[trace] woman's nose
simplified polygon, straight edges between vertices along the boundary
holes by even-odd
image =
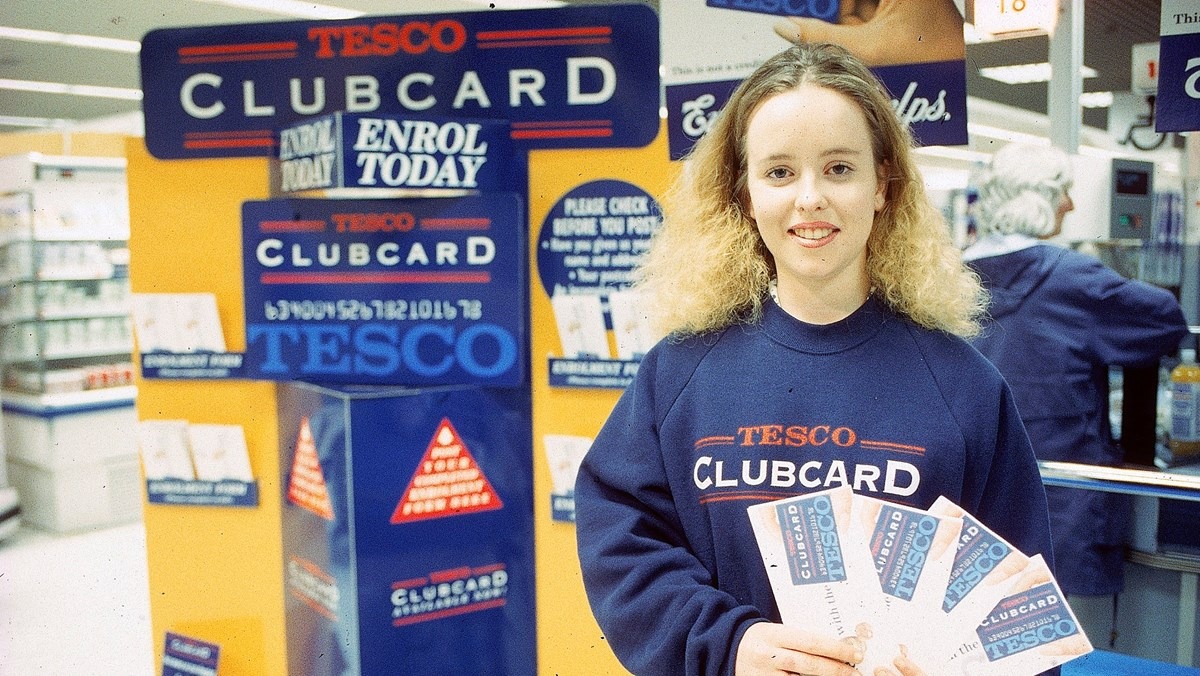
[[[815,180],[811,178],[801,178],[796,185],[796,191],[795,206],[798,210],[805,211],[816,210],[822,208],[824,204],[824,198]]]

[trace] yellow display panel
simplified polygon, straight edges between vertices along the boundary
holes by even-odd
[[[259,506],[250,508],[146,504],[144,510],[149,574],[151,621],[157,673],[161,668],[163,640],[168,630],[218,645],[221,676],[255,676],[286,673],[279,477],[280,473],[274,383],[242,381],[167,381],[138,379],[138,419],[182,419],[197,423],[239,424],[244,428],[253,472],[258,484]],[[241,269],[241,202],[268,197],[268,168],[266,159],[161,161],[150,156],[139,138],[127,143],[131,228],[131,285],[134,293],[214,292],[229,351],[244,351],[244,328]]]
[[[286,673],[286,656],[281,559],[279,461],[274,384],[260,382],[139,380],[139,419],[173,419],[243,425],[261,500],[258,508],[192,507],[146,504],[145,513],[150,580],[152,627],[158,666],[165,631],[177,632],[219,645],[221,674],[230,676]],[[550,302],[538,278],[535,245],[543,221],[559,199],[579,186],[594,181],[615,180],[633,184],[656,198],[663,193],[676,167],[668,159],[665,131],[650,147],[631,149],[534,151],[530,157],[530,218],[533,418],[539,674],[623,674],[592,616],[581,583],[573,524],[551,520],[551,482],[542,439],[546,434],[594,437],[621,393],[618,389],[550,388],[546,357],[562,350]],[[268,198],[268,161],[259,159],[165,161],[154,159],[136,139],[128,147],[131,218],[131,281],[134,293],[214,292],[229,351],[244,350],[240,233],[242,201]]]
[[[539,665],[540,674],[625,674],[609,647],[591,613],[581,581],[574,524],[553,520],[551,508],[552,485],[544,441],[546,435],[595,437],[619,396],[621,390],[550,387],[547,357],[561,354],[561,342],[549,297],[540,280],[537,268],[539,231],[558,200],[578,187],[595,181],[614,180],[632,184],[659,200],[677,166],[669,161],[665,129],[651,146],[636,149],[562,150],[532,151],[529,160],[530,188],[529,192],[531,284],[531,368],[533,392],[534,487]]]

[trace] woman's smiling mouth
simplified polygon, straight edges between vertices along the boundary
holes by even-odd
[[[837,229],[829,225],[815,226],[806,226],[793,227],[789,230],[789,234],[800,240],[802,244],[809,246],[822,244],[831,238]]]

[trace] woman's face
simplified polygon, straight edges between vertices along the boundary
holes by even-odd
[[[1068,192],[1064,191],[1060,199],[1056,209],[1055,220],[1055,225],[1052,231],[1042,238],[1048,238],[1056,236],[1061,233],[1064,219],[1067,214],[1074,210],[1074,204]]]
[[[866,294],[869,288],[866,266],[866,245],[876,213],[884,207],[885,183],[878,172],[871,144],[872,134],[862,110],[846,95],[818,85],[805,84],[765,99],[751,115],[746,138],[750,214],[775,261],[781,295],[812,298],[815,293],[828,294],[831,301],[846,301],[846,294]]]

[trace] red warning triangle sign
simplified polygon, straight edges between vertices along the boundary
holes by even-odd
[[[327,487],[319,461],[317,450],[308,417],[302,417],[290,474],[288,489],[288,500],[294,504],[307,509],[324,519],[332,521],[334,517],[332,506]]]
[[[443,418],[421,462],[391,517],[390,523],[395,524],[499,509],[503,507],[502,502],[450,421]]]

